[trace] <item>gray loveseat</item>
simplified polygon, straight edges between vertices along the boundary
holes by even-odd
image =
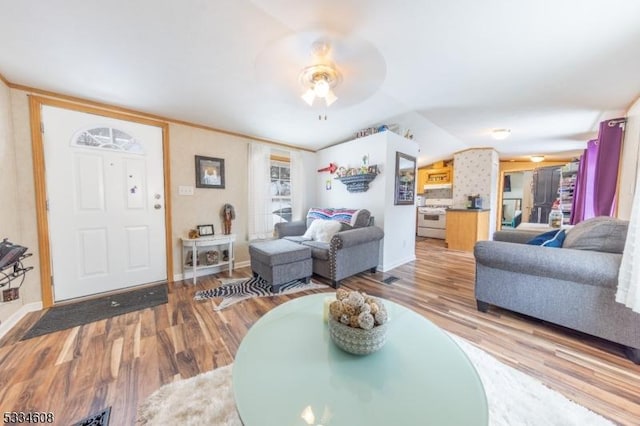
[[[321,209],[313,208],[308,211],[306,220],[275,224],[275,233],[277,238],[282,238],[311,247],[313,273],[330,279],[335,288],[339,287],[340,280],[358,273],[368,270],[375,272],[379,262],[380,245],[384,235],[383,230],[374,225],[370,212],[365,209],[358,210],[336,209]],[[334,235],[329,242],[315,241],[303,237],[308,227],[317,218],[342,221],[341,230]]]
[[[537,318],[624,345],[627,356],[636,364],[640,364],[640,315],[615,301],[619,269],[627,231],[628,222],[611,218],[600,217],[581,222],[568,232],[561,249],[523,244],[535,236],[531,232],[499,231],[494,234],[494,241],[480,241],[475,244],[476,271],[475,294],[478,310],[485,312],[491,304]]]

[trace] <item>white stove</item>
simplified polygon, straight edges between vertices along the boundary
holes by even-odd
[[[417,216],[417,235],[419,236],[442,239],[445,239],[446,217],[446,212],[447,208],[451,207],[453,203],[453,199],[426,199],[424,207],[418,207]]]

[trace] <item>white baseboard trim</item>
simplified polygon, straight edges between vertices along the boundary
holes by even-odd
[[[43,305],[42,302],[32,302],[24,305],[10,316],[9,318],[0,324],[0,338],[4,337],[4,335],[8,332],[25,316],[29,313],[32,312],[38,311],[43,309]]]
[[[386,272],[392,269],[400,266],[406,263],[411,262],[416,260],[416,256],[414,255],[402,260],[398,260],[394,262],[389,264],[385,263],[382,268],[378,268],[382,270],[382,272]]]
[[[226,265],[222,265],[224,266],[197,270],[196,275],[197,277],[227,272],[229,267]],[[174,274],[173,279],[175,281],[188,280],[193,278],[192,272],[182,273]],[[249,260],[241,262],[234,262],[234,270],[237,269],[250,266],[250,262]]]

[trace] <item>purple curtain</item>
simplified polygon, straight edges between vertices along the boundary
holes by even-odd
[[[624,127],[620,126],[624,119],[615,119],[601,122],[597,139],[589,141],[580,161],[578,173],[575,186],[570,223],[575,224],[589,218],[597,216],[613,216],[616,208],[616,192],[619,162],[624,131]]]
[[[594,216],[593,202],[594,198],[594,175],[599,145],[597,139],[589,140],[583,154],[580,158],[579,168],[575,186],[570,223],[575,224],[586,219]]]
[[[614,216],[616,208],[616,192],[618,177],[618,173],[620,156],[624,131],[624,125],[620,124],[621,119],[601,121],[598,137],[599,147],[597,154],[594,181],[594,199],[593,203],[594,212],[594,216]]]

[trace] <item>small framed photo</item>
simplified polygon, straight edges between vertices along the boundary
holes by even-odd
[[[196,188],[212,188],[225,189],[225,176],[224,159],[218,158],[199,156],[195,156],[195,166]]]
[[[197,227],[199,236],[201,237],[214,235],[214,227],[211,223],[210,225],[198,225]]]

